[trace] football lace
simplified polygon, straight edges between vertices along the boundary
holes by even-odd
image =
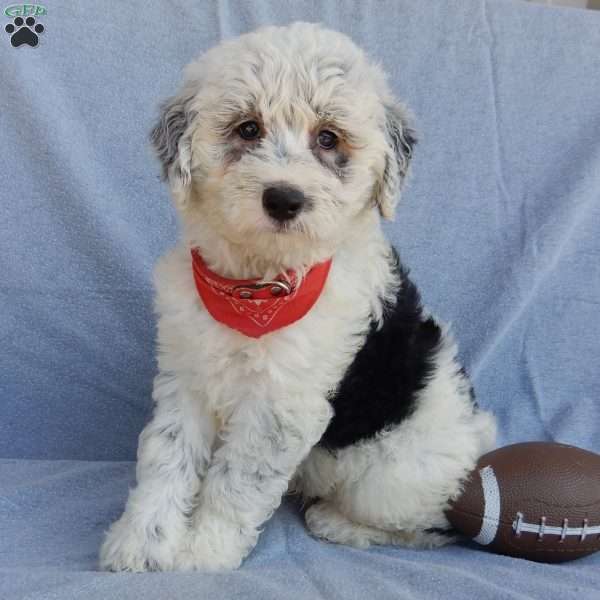
[[[513,530],[516,537],[520,537],[523,532],[536,533],[539,541],[543,540],[545,535],[555,535],[560,536],[561,543],[569,536],[578,536],[582,543],[589,535],[600,535],[600,525],[590,526],[587,518],[583,519],[581,527],[569,527],[569,518],[564,518],[561,526],[551,526],[546,524],[547,519],[544,515],[540,518],[540,522],[535,524],[526,522],[523,513],[517,512],[513,525]]]

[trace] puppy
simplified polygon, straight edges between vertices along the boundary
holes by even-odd
[[[400,187],[407,174],[415,139],[403,107],[392,97],[382,73],[346,36],[306,22],[284,27],[268,27],[214,47],[187,68],[180,93],[166,102],[151,136],[182,223],[182,241],[157,264],[155,274],[159,372],[154,383],[155,414],[139,438],[136,487],[131,491],[123,516],[110,528],[101,550],[101,567],[112,570],[232,569],[239,566],[288,489],[296,490],[313,503],[306,512],[307,527],[318,538],[364,548],[372,544],[397,544],[414,547],[435,547],[453,539],[443,511],[461,489],[461,481],[494,442],[495,428],[491,415],[479,409],[449,333],[421,308],[418,292],[381,230],[380,217],[392,219]]]

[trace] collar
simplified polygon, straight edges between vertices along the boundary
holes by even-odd
[[[271,281],[259,279],[238,280],[225,278],[210,270],[202,258],[198,249],[191,249],[193,275],[198,293],[207,310],[215,320],[247,336],[255,338],[287,326],[304,317],[318,299],[324,287],[333,259],[314,265],[301,280],[295,271],[290,270]]]

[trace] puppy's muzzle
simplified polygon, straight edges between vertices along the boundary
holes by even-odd
[[[264,210],[270,217],[279,222],[284,222],[295,218],[302,210],[306,204],[306,198],[303,192],[295,187],[281,185],[268,187],[264,190],[262,199]]]

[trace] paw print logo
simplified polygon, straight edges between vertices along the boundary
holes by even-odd
[[[17,47],[26,44],[32,47],[38,46],[39,39],[37,34],[41,34],[44,30],[44,26],[40,23],[36,23],[35,18],[30,16],[24,21],[22,17],[16,17],[13,22],[6,25],[5,30],[8,34],[12,34],[10,40],[13,47]]]

